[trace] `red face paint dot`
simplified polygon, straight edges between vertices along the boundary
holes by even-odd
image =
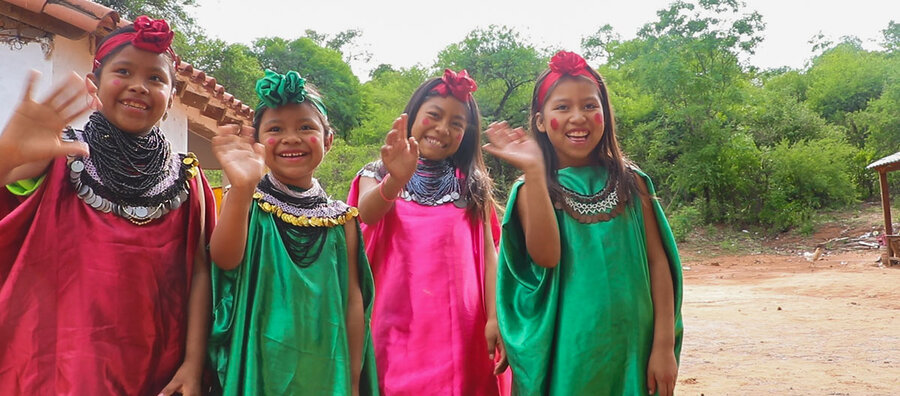
[[[602,114],[598,112],[599,113],[595,113],[594,117],[594,121],[598,124],[602,124],[603,122],[603,118]]]
[[[555,119],[551,119],[550,124],[552,129],[554,129],[554,130],[559,128],[559,122]]]
[[[430,124],[430,122],[429,118],[424,118],[421,124],[424,126],[426,126]]]
[[[464,133],[460,133],[462,134],[459,134],[457,140],[459,141],[463,140],[464,136]]]
[[[274,145],[276,141],[274,138],[270,138],[266,140],[266,144],[272,146],[270,145]]]
[[[318,143],[318,141],[317,137],[313,136],[311,136],[309,140],[310,140],[310,143],[314,144]]]
[[[112,81],[112,85],[117,86],[119,86],[121,83],[121,81],[117,79]]]

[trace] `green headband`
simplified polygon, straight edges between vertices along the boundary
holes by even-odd
[[[313,94],[308,93],[305,88],[306,80],[299,75],[296,71],[290,71],[283,75],[267,69],[263,78],[257,81],[255,89],[260,101],[257,107],[257,111],[263,107],[275,108],[281,106],[294,103],[301,103],[309,99],[312,104],[327,118],[327,112],[321,98]]]

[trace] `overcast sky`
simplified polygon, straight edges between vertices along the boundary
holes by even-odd
[[[212,36],[231,42],[249,43],[257,37],[277,36],[291,39],[302,36],[305,28],[331,34],[356,27],[364,32],[361,41],[374,56],[368,68],[383,63],[404,67],[420,64],[431,66],[438,52],[449,44],[460,41],[474,28],[495,24],[513,27],[539,47],[555,46],[580,51],[580,38],[595,32],[601,25],[610,24],[624,39],[633,38],[641,26],[656,19],[656,11],[667,7],[670,1],[654,0],[610,1],[604,0],[547,1],[519,0],[458,0],[441,2],[422,0],[350,0],[291,1],[287,0],[198,0],[199,6],[193,10],[199,24]],[[875,50],[890,19],[900,23],[900,0],[813,1],[781,0],[748,0],[746,10],[760,12],[766,25],[764,38],[749,63],[762,68],[786,66],[802,68],[812,55],[808,40],[819,32],[834,40],[846,35],[858,36],[867,48]],[[355,73],[365,80],[368,69],[366,65],[353,65]]]

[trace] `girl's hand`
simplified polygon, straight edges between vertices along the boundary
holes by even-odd
[[[233,188],[241,188],[252,191],[264,175],[266,170],[265,161],[265,147],[254,139],[254,128],[246,126],[233,124],[219,127],[217,134],[212,140],[212,151],[223,168],[225,174]]]
[[[494,375],[498,375],[504,372],[508,366],[507,357],[505,351],[505,347],[501,338],[497,321],[494,319],[487,322],[485,329],[485,335],[487,343],[489,357],[495,364],[493,372]]]
[[[16,166],[28,163],[45,160],[67,155],[87,156],[89,152],[87,144],[79,142],[67,142],[62,140],[62,131],[75,119],[91,110],[100,108],[99,100],[96,95],[97,88],[89,79],[84,79],[73,73],[64,81],[58,85],[48,97],[39,103],[33,99],[34,86],[41,75],[38,71],[32,71],[29,76],[23,97],[0,136],[0,152],[4,153],[7,162]]]
[[[542,171],[544,166],[544,161],[542,152],[536,141],[528,136],[522,128],[511,129],[505,121],[498,123],[492,123],[485,132],[488,138],[489,143],[483,146],[484,150],[493,155],[509,163],[520,170],[524,171],[541,169]]]
[[[195,369],[189,368],[187,364],[183,364],[176,373],[173,378],[159,394],[158,396],[170,396],[176,393],[180,393],[183,396],[201,396],[201,373]]]
[[[392,178],[396,179],[401,185],[405,185],[411,178],[416,169],[418,158],[418,145],[413,137],[406,138],[407,130],[408,115],[403,114],[393,122],[391,131],[386,136],[385,143],[381,149],[381,155],[383,164],[390,174]]]
[[[652,395],[657,393],[661,396],[670,396],[674,395],[674,388],[676,383],[678,368],[677,361],[672,348],[657,348],[653,347],[648,364],[647,374],[648,394]]]

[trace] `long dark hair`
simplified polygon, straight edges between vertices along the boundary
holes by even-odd
[[[462,140],[458,149],[451,157],[453,163],[466,177],[465,189],[468,203],[467,210],[470,216],[484,220],[485,208],[493,205],[492,188],[492,181],[485,166],[481,149],[481,118],[479,109],[473,97],[470,95],[464,103],[466,108],[467,126]],[[411,136],[413,124],[420,109],[426,100],[439,94],[433,91],[436,86],[442,82],[441,78],[432,78],[420,85],[412,95],[404,110],[410,119],[407,125],[407,137]]]
[[[592,158],[598,166],[604,167],[609,171],[608,183],[618,183],[619,188],[617,194],[623,203],[630,199],[636,187],[634,176],[628,168],[633,166],[632,162],[624,155],[619,146],[615,133],[615,123],[613,110],[609,102],[609,97],[605,81],[592,67],[586,65],[586,69],[596,78],[601,105],[605,120],[603,134],[600,141],[591,153]],[[533,134],[542,151],[546,167],[548,188],[553,202],[560,202],[562,195],[562,189],[558,180],[558,172],[559,160],[547,133],[540,133],[537,127],[537,113],[543,113],[543,109],[539,107],[539,100],[546,105],[550,96],[560,82],[566,79],[580,78],[590,81],[587,77],[564,75],[551,85],[544,98],[538,98],[540,86],[550,73],[550,69],[546,69],[537,79],[532,97],[530,115],[530,127]]]

